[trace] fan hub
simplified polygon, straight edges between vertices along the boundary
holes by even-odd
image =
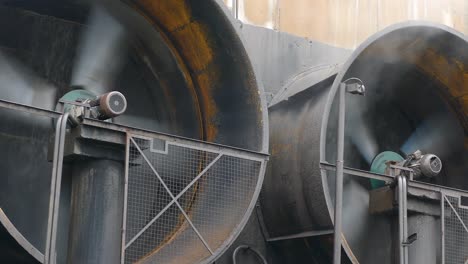
[[[386,174],[386,171],[388,162],[392,161],[399,162],[403,161],[404,159],[401,155],[395,152],[391,151],[384,151],[377,155],[372,162],[370,171],[376,173],[382,174]],[[371,183],[372,189],[376,189],[384,186],[385,182],[373,179],[371,179]]]

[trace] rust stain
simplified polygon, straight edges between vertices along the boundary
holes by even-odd
[[[274,140],[271,144],[270,143],[271,147],[270,151],[272,156],[276,156],[282,153],[288,154],[286,153],[292,153],[293,148],[292,144],[287,144],[275,143],[275,141]]]
[[[412,58],[410,60],[414,61],[417,66],[426,73],[432,76],[443,84],[448,90],[451,95],[456,98],[466,94],[468,94],[468,72],[463,63],[455,59],[450,59],[436,52],[435,50],[429,48],[424,51],[423,56],[418,56],[418,59]]]
[[[168,31],[172,31],[185,25],[189,23],[191,18],[191,13],[190,8],[186,2],[187,1],[163,0],[137,0],[133,2],[135,2],[144,8],[145,12],[153,15],[153,17],[157,17],[159,21]]]
[[[216,138],[218,130],[215,123],[218,110],[213,96],[214,86],[216,78],[216,71],[212,70],[209,74],[206,69],[213,63],[214,57],[214,53],[207,36],[208,34],[206,26],[195,19],[192,15],[190,5],[185,1],[163,0],[154,1],[152,0],[135,0],[134,2],[145,15],[159,27],[173,45],[175,53],[179,55],[184,64],[187,68],[187,79],[191,79],[196,89],[197,96],[203,117],[204,129],[204,140],[212,141]]]
[[[383,46],[377,45],[364,51],[362,55],[372,57],[398,58],[403,54],[402,59],[407,62],[416,66],[421,72],[439,82],[444,88],[441,94],[452,109],[459,117],[461,123],[465,130],[466,137],[468,137],[468,67],[466,64],[454,57],[449,57],[444,54],[425,44],[423,39],[417,39],[403,45],[394,45],[398,48],[389,49],[385,47],[393,46],[389,44]],[[423,50],[419,47],[425,47]]]
[[[145,263],[148,259],[156,253],[160,251],[166,245],[174,241],[177,236],[177,234],[179,234],[188,229],[189,227],[187,222],[185,223],[179,227],[177,231],[172,234],[174,235],[168,236],[165,238],[163,240],[160,244],[163,245],[163,246],[159,247],[152,251],[147,254],[135,262],[137,264],[141,263]]]
[[[206,26],[198,22],[194,21],[181,28],[170,33],[172,35],[179,50],[187,60],[188,57],[187,63],[193,72],[197,72],[201,71],[205,69],[212,63],[213,59],[213,51],[209,44],[209,40],[206,39]]]
[[[210,46],[209,41],[206,37],[207,33],[206,27],[193,18],[190,7],[186,1],[162,0],[155,1],[153,0],[137,0],[136,2],[151,14],[153,14],[155,18],[173,42],[179,53],[183,56],[189,67],[194,72],[202,70],[208,66],[213,61],[213,51]]]
[[[468,94],[465,94],[467,95],[462,96],[459,98],[458,99],[459,102],[462,107],[463,111],[468,118]]]
[[[212,82],[216,77],[217,73],[204,72],[204,73],[197,75],[195,79],[199,85],[199,98],[201,102],[204,115],[206,123],[205,124],[205,135],[207,140],[211,141],[215,139],[218,133],[218,129],[216,125],[216,117],[218,113],[218,109],[212,95],[213,91]]]
[[[468,69],[465,64],[455,58],[450,58],[438,53],[438,52],[431,48],[426,48],[421,56],[410,56],[407,58],[410,62],[415,64],[420,70],[441,83],[445,89],[445,99],[459,116],[459,118],[465,131],[465,147],[468,147],[468,99]]]

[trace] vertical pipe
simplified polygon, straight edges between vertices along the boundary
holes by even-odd
[[[398,203],[399,233],[399,264],[405,264],[404,260],[404,256],[403,243],[404,243],[403,226],[403,180],[401,175],[397,176],[398,182]]]
[[[56,208],[54,207],[55,203],[54,201],[56,197],[56,175],[57,165],[56,163],[58,159],[59,148],[61,125],[63,117],[64,116],[60,116],[57,121],[56,125],[55,136],[54,148],[53,157],[53,168],[51,180],[50,195],[49,204],[48,221],[47,232],[46,245],[44,257],[44,263],[47,264],[51,263],[51,253],[50,255],[51,246],[53,222],[54,211]]]
[[[107,160],[86,160],[79,162],[75,162],[72,175],[72,195],[70,225],[70,239],[68,247],[68,254],[67,263],[71,264],[90,263],[121,263],[121,258],[122,236],[121,232],[123,216],[123,205],[124,173],[123,164],[119,162]]]
[[[445,264],[445,195],[442,191],[441,193],[441,204],[440,202],[441,210],[441,233],[441,259],[440,263]]]
[[[341,264],[341,244],[342,222],[342,205],[343,187],[344,145],[345,117],[345,106],[346,84],[342,83],[339,88],[339,114],[338,121],[337,144],[337,150],[336,173],[335,203],[334,220],[334,264]]]
[[[129,166],[130,162],[129,158],[130,154],[130,137],[131,137],[128,133],[126,136],[126,149],[125,153],[124,184],[124,194],[123,201],[122,228],[121,249],[121,264],[125,264],[125,252],[127,225],[127,212],[128,190],[128,182]]]
[[[402,197],[403,199],[403,235],[404,243],[405,243],[403,248],[404,252],[404,258],[405,264],[408,264],[408,253],[409,249],[407,245],[406,244],[408,237],[408,225],[407,206],[407,180],[409,180],[405,177],[402,177],[403,183],[402,189],[403,189]]]
[[[44,258],[44,264],[56,264],[56,249],[57,229],[59,212],[61,188],[62,177],[63,159],[65,139],[69,113],[66,113],[57,120],[54,149],[53,168],[51,183],[51,189],[49,207],[49,214],[46,244],[46,250]]]
[[[400,175],[398,178],[398,207],[399,215],[398,213],[399,219],[399,246],[400,264],[408,264],[408,247],[406,244],[408,236],[407,215],[407,181],[406,177]]]
[[[232,0],[232,4],[233,14],[236,19],[239,19],[239,0]]]

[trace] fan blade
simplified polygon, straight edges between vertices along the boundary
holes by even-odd
[[[356,123],[352,125],[351,132],[351,139],[354,145],[355,145],[359,152],[369,165],[371,164],[373,159],[378,153],[378,145],[374,137],[371,133],[369,129],[363,122]]]
[[[350,101],[350,105],[354,111],[349,111],[349,116],[347,122],[347,133],[351,140],[351,141],[366,162],[370,165],[372,161],[377,154],[379,149],[376,138],[373,135],[369,127],[365,122],[361,108],[357,104],[362,102],[356,101]]]
[[[91,13],[88,23],[88,27],[85,28],[81,39],[73,72],[71,86],[80,86],[98,95],[100,95],[112,90],[112,86],[115,76],[122,67],[126,43],[125,38],[125,28],[100,5],[95,5]]]
[[[0,99],[51,110],[55,108],[56,92],[55,87],[34,75],[34,73],[27,69],[18,62],[9,56],[1,52],[0,53]]]
[[[402,146],[400,150],[406,154],[414,153],[416,150],[420,150],[426,153],[432,153],[442,157],[447,157],[459,150],[463,149],[464,135],[464,131],[452,112],[444,112],[433,115],[424,120]]]
[[[369,197],[370,199],[369,191],[353,178],[350,176],[345,176],[344,180],[343,197],[345,198],[343,201],[343,213],[346,217],[343,221],[343,232],[349,237],[360,239],[365,239],[369,235],[366,231],[366,227],[369,223]]]

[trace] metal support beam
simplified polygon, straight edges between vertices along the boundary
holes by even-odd
[[[319,230],[317,231],[309,231],[291,235],[272,238],[269,238],[265,240],[268,242],[273,242],[289,240],[303,238],[314,237],[318,236],[329,235],[334,233],[334,230]]]
[[[339,110],[337,140],[337,149],[336,172],[335,197],[334,220],[334,251],[333,260],[334,264],[341,264],[341,249],[342,217],[342,203],[343,189],[344,149],[345,116],[345,106],[346,84],[342,83],[340,86],[338,93],[339,93]]]
[[[440,193],[443,192],[447,195],[458,197],[461,196],[468,196],[468,191],[459,189],[442,186],[413,180],[409,180],[407,182],[409,189],[417,190],[431,198],[440,198]],[[393,176],[375,173],[370,172],[356,169],[352,168],[344,167],[343,172],[344,174],[356,176],[371,179],[381,180],[382,181],[392,182],[396,179]],[[325,162],[321,162],[319,167],[323,170],[330,171],[336,171],[336,166],[332,164]]]
[[[4,100],[0,100],[0,108],[3,108],[32,114],[53,118],[59,118],[62,114],[62,113],[45,109],[23,104],[13,102]]]
[[[442,191],[441,194],[440,203],[441,213],[441,217],[440,215],[441,223],[441,264],[445,264],[445,198],[446,200],[445,195]]]
[[[398,188],[398,205],[399,227],[399,264],[408,264],[408,245],[407,241],[408,235],[408,230],[407,207],[407,181],[406,177],[399,175],[401,176],[397,176]]]

